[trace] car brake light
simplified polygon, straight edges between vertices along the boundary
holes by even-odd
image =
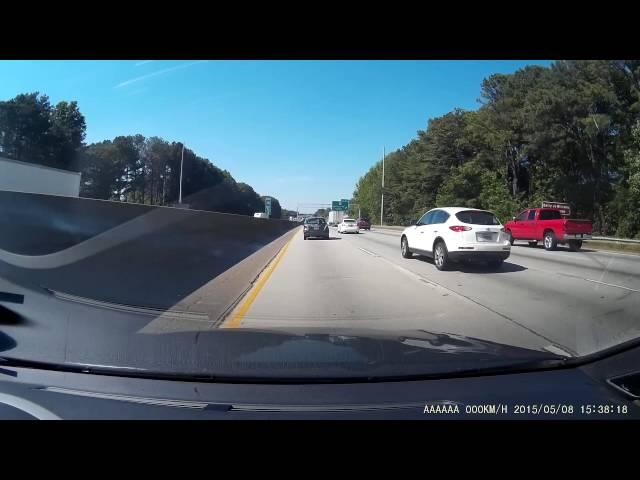
[[[465,226],[451,226],[449,227],[452,231],[457,232],[467,231],[471,230],[471,227]]]

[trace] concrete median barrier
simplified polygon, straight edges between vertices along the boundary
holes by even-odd
[[[77,297],[116,304],[161,309],[202,310],[212,319],[223,312],[248,285],[288,239],[299,224],[285,220],[267,220],[238,215],[76,198],[0,191],[0,276],[25,288],[58,292]]]

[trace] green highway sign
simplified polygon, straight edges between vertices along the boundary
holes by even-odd
[[[339,201],[332,201],[332,205],[331,209],[335,211],[347,211],[349,208],[349,200],[347,199],[342,199]]]

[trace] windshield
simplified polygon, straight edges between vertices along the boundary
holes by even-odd
[[[100,61],[64,60],[0,61],[0,356],[74,365],[101,365],[138,371],[237,374],[236,364],[274,378],[342,368],[353,377],[374,378],[377,372],[457,372],[470,366],[495,365],[553,356],[581,357],[640,337],[640,124],[637,62],[624,60],[421,61],[147,60]]]
[[[464,223],[478,225],[500,225],[500,223],[493,213],[489,212],[477,211],[464,211],[456,213],[457,219]]]

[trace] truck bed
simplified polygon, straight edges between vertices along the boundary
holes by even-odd
[[[588,220],[580,219],[564,219],[562,220],[558,220],[540,221],[543,222],[563,222],[563,226],[565,233],[570,234],[592,234],[592,221]]]

